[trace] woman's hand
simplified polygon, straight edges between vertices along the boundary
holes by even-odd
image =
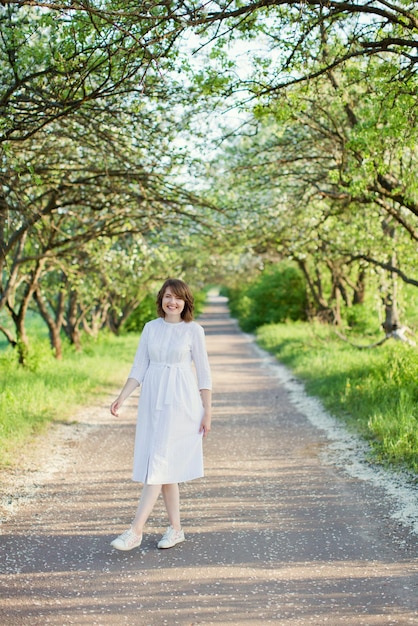
[[[110,409],[111,414],[117,417],[120,415],[118,413],[124,402],[139,385],[138,381],[132,378],[128,378],[124,386],[117,399],[111,404]]]
[[[110,410],[111,414],[117,417],[119,416],[119,413],[118,412],[122,405],[122,403],[118,397],[112,404],[111,403]]]
[[[200,389],[200,393],[202,401],[204,412],[199,431],[199,433],[203,433],[203,437],[207,436],[211,429],[211,403],[212,395],[211,390],[207,389]]]
[[[210,413],[205,412],[200,425],[199,433],[203,433],[203,437],[206,437],[209,433],[211,429],[211,418]]]

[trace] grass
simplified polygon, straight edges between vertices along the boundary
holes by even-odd
[[[113,389],[118,390],[124,382],[131,366],[138,341],[138,335],[134,334],[120,337],[110,335],[102,336],[99,341],[87,343],[82,353],[77,353],[67,345],[63,361],[58,362],[53,358],[45,341],[32,342],[29,369],[24,369],[18,366],[14,352],[10,349],[0,351],[0,465],[10,465],[17,454],[34,434],[40,432],[52,421],[71,421],[77,410]]]
[[[257,330],[257,342],[290,368],[304,383],[308,393],[319,398],[327,409],[337,417],[343,419],[349,429],[358,433],[370,442],[375,459],[384,464],[406,468],[418,473],[418,349],[391,340],[374,349],[360,350],[337,338],[331,329],[324,326],[299,323],[265,325]]]

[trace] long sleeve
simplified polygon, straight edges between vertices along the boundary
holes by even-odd
[[[195,365],[199,389],[212,389],[212,385],[211,372],[206,347],[204,329],[198,324],[196,322],[193,334],[192,353],[192,358]]]
[[[135,355],[133,364],[128,378],[132,378],[136,380],[140,384],[142,383],[143,379],[148,368],[150,359],[149,358],[148,345],[149,329],[148,324],[146,324],[141,335],[138,347]]]

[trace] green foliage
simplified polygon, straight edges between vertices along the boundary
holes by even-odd
[[[141,332],[145,324],[156,317],[156,309],[155,296],[147,295],[141,302],[139,306],[133,311],[123,325],[122,330],[124,332]]]
[[[194,317],[197,319],[202,312],[207,299],[207,291],[205,290],[195,290],[197,291],[193,291],[194,301]]]
[[[403,289],[403,299],[402,306],[403,312],[405,316],[405,320],[407,324],[413,331],[417,331],[418,327],[418,290],[416,287],[405,285]]]
[[[303,276],[295,266],[285,263],[280,263],[266,269],[248,285],[243,285],[238,288],[229,290],[230,306],[232,314],[238,318],[240,326],[245,332],[252,332],[259,326],[270,323],[300,320],[306,319],[306,289]]]
[[[418,391],[416,383],[418,376],[418,352],[407,345],[391,341],[378,348],[369,350],[359,350],[339,340],[328,326],[299,323],[295,324],[262,326],[257,333],[257,339],[261,346],[271,352],[305,382],[307,392],[320,398],[325,407],[337,417],[343,419],[349,428],[366,438],[370,443],[374,459],[383,463],[406,467],[418,473]]]
[[[407,299],[412,296],[412,289],[401,293],[401,278],[395,281],[389,265],[402,270],[402,277],[416,286],[417,216],[417,172],[416,76],[409,76],[407,89],[398,80],[399,64],[390,57],[348,62],[315,80],[276,91],[276,98],[254,98],[254,131],[234,140],[224,158],[217,157],[221,174],[214,184],[226,191],[222,200],[236,208],[236,221],[245,233],[247,248],[265,257],[292,258],[303,270],[309,285],[310,315],[346,321],[349,326],[369,332],[372,327],[378,328],[382,300],[393,299],[403,322],[417,317]],[[335,33],[320,57],[325,61],[342,53],[344,43]],[[236,305],[238,317],[247,318],[251,313],[252,302],[244,298]],[[352,307],[360,292],[372,304],[369,309]],[[365,276],[365,290],[357,290],[362,272]],[[308,57],[306,65],[317,67],[314,57]],[[230,300],[235,307],[235,293]]]
[[[375,309],[369,303],[360,305],[360,304],[344,308],[342,315],[346,324],[348,325],[348,329],[358,335],[368,335],[373,334],[377,331],[380,331],[378,318]]]

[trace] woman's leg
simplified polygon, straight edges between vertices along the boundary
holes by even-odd
[[[170,524],[175,530],[181,530],[180,513],[180,502],[179,487],[177,483],[167,484],[162,485],[162,493]]]
[[[144,484],[142,492],[135,517],[132,523],[132,528],[136,535],[142,534],[144,526],[148,518],[151,513],[161,491],[161,485],[154,485]]]

